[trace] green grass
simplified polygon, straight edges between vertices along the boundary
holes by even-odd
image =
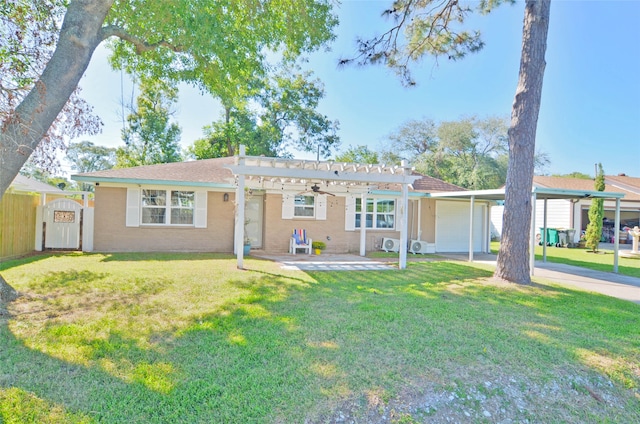
[[[613,268],[614,255],[612,250],[601,250],[595,254],[590,252],[585,248],[570,248],[547,247],[546,252],[547,262],[561,263],[606,272],[612,272]],[[640,259],[619,257],[618,270],[619,274],[640,278]],[[536,246],[535,254],[537,260],[543,260],[543,246]],[[499,249],[499,242],[491,242],[491,252],[497,254]]]
[[[225,255],[189,254],[66,254],[40,256],[0,264],[3,277],[23,295],[9,307],[13,316],[0,326],[0,422],[100,422],[115,423],[222,422],[328,422],[343,413],[358,423],[376,413],[392,422],[421,422],[444,413],[464,422],[463,409],[424,406],[443,393],[450,394],[479,422],[488,420],[482,414],[487,402],[506,412],[513,421],[636,422],[640,421],[640,305],[551,285],[524,287],[492,282],[489,271],[447,261],[409,263],[407,270],[352,272],[304,272],[283,270],[271,262],[246,258],[246,271],[236,270],[235,259]],[[547,398],[524,395],[528,408],[521,410],[512,405],[514,393],[556,386],[566,389]],[[590,390],[607,400],[600,404]]]

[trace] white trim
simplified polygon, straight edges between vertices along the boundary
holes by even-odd
[[[292,220],[294,217],[295,203],[294,205],[295,196],[294,194],[282,193],[282,214],[281,216],[283,220]]]
[[[126,211],[126,227],[140,227],[141,215],[140,205],[141,203],[141,188],[127,188]]]
[[[207,228],[207,207],[208,195],[207,191],[200,190],[195,192],[194,206],[194,224],[195,228]]]
[[[356,205],[356,195],[347,195],[345,198],[345,231],[356,231],[355,225]]]
[[[327,220],[327,194],[318,194],[314,201],[315,211],[315,220]]]

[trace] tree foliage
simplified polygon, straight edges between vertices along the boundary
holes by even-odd
[[[290,149],[305,151],[319,151],[325,158],[340,144],[337,132],[339,123],[318,112],[319,101],[324,97],[324,87],[318,79],[313,79],[311,72],[291,74],[291,67],[286,67],[278,73],[262,82],[262,89],[252,94],[245,93],[245,98],[233,100],[229,99],[219,120],[204,128],[205,136],[187,149],[190,155],[198,159],[229,156],[235,154],[239,145],[245,144],[248,155],[287,156]]]
[[[581,172],[575,171],[570,173],[564,174],[554,174],[551,176],[558,177],[574,178],[583,179],[592,179],[592,177],[588,174],[583,173]]]
[[[501,187],[505,183],[508,163],[508,122],[505,118],[495,117],[480,118],[476,117],[468,117],[453,121],[445,121],[437,123],[431,119],[409,120],[388,136],[388,148],[384,149],[381,155],[386,163],[398,163],[403,159],[409,160],[420,172],[472,190],[489,189]],[[549,162],[546,154],[536,154],[538,166],[543,167]]]
[[[395,0],[390,8],[384,10],[382,14],[393,22],[389,30],[382,34],[369,38],[360,38],[356,40],[358,54],[353,58],[341,59],[340,64],[355,63],[359,65],[383,64],[391,68],[398,74],[405,85],[410,86],[417,84],[411,73],[411,64],[418,61],[424,56],[445,57],[451,60],[463,59],[467,54],[480,51],[484,45],[479,30],[466,30],[462,27],[466,19],[474,10],[469,3],[452,0],[437,1],[431,0],[422,1],[414,0]],[[477,12],[486,14],[502,3],[513,3],[515,0],[481,0],[474,4]]]
[[[372,150],[366,145],[359,145],[357,146],[351,146],[341,153],[335,156],[335,161],[338,162],[352,163],[369,164],[374,164],[381,163],[377,152]]]
[[[110,169],[115,165],[115,153],[116,149],[103,146],[97,145],[90,141],[71,142],[67,149],[66,159],[70,162],[73,170],[79,173],[84,173]]]
[[[116,167],[120,168],[163,163],[177,162],[182,160],[179,143],[181,130],[177,123],[171,121],[173,113],[172,106],[177,102],[178,94],[178,89],[159,80],[150,80],[145,78],[140,81],[140,93],[136,100],[136,104],[127,118],[127,125],[122,132],[122,136],[125,146],[117,149],[116,154]]]
[[[235,110],[225,110],[222,119],[204,127],[204,137],[197,140],[187,148],[187,154],[194,159],[203,159],[224,157],[233,155],[241,144],[245,145],[247,155],[278,156],[278,147],[273,140],[269,140],[256,122],[256,117],[252,112],[245,109]]]
[[[210,0],[180,0],[168,2],[157,0],[116,1],[112,0],[45,0],[41,2],[14,0],[0,6],[1,32],[0,43],[3,107],[0,125],[0,197],[30,155],[53,130],[64,130],[65,136],[76,137],[79,130],[95,128],[77,119],[64,119],[64,125],[52,125],[66,106],[75,112],[83,108],[66,105],[73,96],[97,46],[107,39],[114,53],[111,63],[138,76],[188,82],[214,94],[246,87],[266,74],[274,57],[291,61],[301,54],[314,50],[333,39],[332,29],[338,23],[332,12],[332,2],[325,0],[270,0],[258,2],[251,0],[218,1]]]
[[[600,241],[601,241],[603,224],[604,211],[603,198],[596,198],[592,200],[588,213],[589,223],[588,223],[585,235],[585,245],[593,250],[593,252],[597,252]],[[598,173],[595,179],[594,187],[596,191],[604,191],[605,187],[605,179],[602,164],[598,164]]]
[[[535,136],[541,98],[550,7],[550,0],[526,0],[523,27],[523,40],[518,84],[512,110],[509,131],[509,156],[505,188],[505,212],[503,222],[503,236],[495,276],[500,279],[527,284],[531,282],[529,271],[529,247],[528,243],[531,209],[530,197],[535,163]],[[456,60],[481,49],[483,45],[480,33],[463,29],[467,17],[473,10],[467,3],[451,0],[436,1],[396,0],[383,14],[393,19],[392,27],[381,35],[357,40],[358,52],[357,57],[340,60],[342,64],[354,63],[363,65],[381,63],[395,70],[406,85],[414,85],[415,81],[411,75],[410,65],[428,55]],[[513,0],[482,0],[473,4],[480,13],[487,13],[503,2],[513,3]]]
[[[90,141],[83,141],[79,142],[74,142],[70,143],[67,149],[66,156],[67,161],[71,164],[71,169],[79,173],[84,173],[110,169],[115,165],[115,157],[116,149],[97,145]],[[82,183],[80,188],[85,191],[93,191],[94,187],[92,184]]]
[[[56,46],[60,29],[60,24],[66,9],[66,1],[55,0],[30,1],[26,0],[6,1],[0,7],[0,124],[6,123],[14,119],[15,110],[33,87],[50,59]],[[80,97],[81,89],[77,88],[68,99],[51,125],[44,134],[37,148],[21,144],[16,139],[8,140],[9,148],[18,149],[24,156],[33,152],[30,161],[40,168],[53,173],[59,170],[57,152],[65,148],[66,140],[83,134],[92,135],[97,133],[102,125],[101,120],[93,114],[93,108]]]
[[[281,152],[290,148],[302,151],[311,152],[319,151],[320,156],[329,157],[334,149],[339,145],[339,137],[337,133],[339,126],[338,121],[333,121],[317,111],[319,102],[324,96],[324,88],[320,80],[311,78],[311,72],[301,73],[290,76],[286,70],[274,76],[272,83],[268,84],[259,96],[259,100],[262,110],[260,117],[267,138],[274,141]]]

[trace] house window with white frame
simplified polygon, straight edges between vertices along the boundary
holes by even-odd
[[[395,199],[366,199],[365,220],[366,224],[366,228],[387,229],[395,229]],[[356,198],[355,228],[361,228],[362,217],[363,213],[362,208],[362,198]]]
[[[195,193],[192,191],[170,190],[142,189],[142,224],[161,225],[194,225],[194,215]]]
[[[297,195],[294,199],[294,217],[309,218],[313,218],[315,215],[315,197],[311,196]]]

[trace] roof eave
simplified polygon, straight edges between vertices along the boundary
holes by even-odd
[[[167,185],[174,186],[197,187],[217,188],[230,189],[235,189],[235,185],[228,183],[199,182],[193,181],[181,181],[171,180],[149,179],[125,178],[96,177],[97,176],[70,175],[72,180],[90,183],[109,183],[143,185]]]

